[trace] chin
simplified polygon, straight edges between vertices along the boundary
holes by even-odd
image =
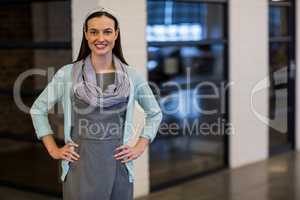
[[[93,54],[99,56],[103,56],[108,55],[112,53],[112,50],[106,49],[102,50],[95,50],[94,49]]]
[[[103,56],[111,54],[111,51],[94,51],[94,55],[99,56]]]

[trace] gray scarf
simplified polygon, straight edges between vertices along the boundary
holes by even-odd
[[[123,63],[113,54],[113,61],[116,71],[115,69],[116,76],[114,84],[108,85],[107,89],[103,92],[100,87],[97,86],[96,73],[92,65],[91,60],[91,54],[84,59],[75,63],[74,63],[72,71],[73,85],[73,92],[76,97],[94,107],[98,107],[98,106],[106,108],[120,103],[126,102],[129,96],[130,88],[130,84],[127,71],[127,66]]]

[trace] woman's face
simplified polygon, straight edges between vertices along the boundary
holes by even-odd
[[[88,43],[89,47],[94,55],[102,56],[107,55],[112,53],[112,50],[115,44],[115,40],[116,40],[118,36],[119,30],[115,30],[114,26],[115,26],[113,19],[110,18],[105,16],[100,16],[102,17],[96,17],[89,20],[88,21],[87,26],[87,30],[85,33],[85,37]]]

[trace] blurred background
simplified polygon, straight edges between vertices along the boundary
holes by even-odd
[[[60,161],[51,159],[41,142],[37,140],[29,114],[18,107],[14,98],[14,84],[19,76],[29,69],[43,69],[49,76],[35,75],[27,76],[21,87],[21,98],[29,109],[33,102],[51,79],[51,73],[72,62],[77,55],[81,39],[82,24],[88,10],[100,5],[114,10],[121,24],[122,41],[125,57],[131,65],[135,67],[147,77],[163,111],[163,126],[172,126],[176,123],[176,133],[173,134],[161,126],[155,139],[143,157],[137,160],[135,169],[136,173],[135,196],[150,199],[219,199],[221,194],[226,199],[242,199],[243,190],[250,185],[243,185],[239,188],[240,184],[248,180],[253,184],[271,185],[274,177],[282,184],[278,189],[286,187],[285,178],[300,173],[289,168],[295,169],[300,141],[297,136],[298,128],[296,121],[299,107],[296,100],[297,94],[297,48],[300,44],[297,39],[299,1],[295,0],[136,0],[129,1],[113,0],[93,0],[86,2],[75,0],[1,0],[0,5],[0,95],[1,101],[0,112],[0,187],[5,199],[61,198]],[[57,103],[48,117],[58,145],[63,145],[63,115],[58,112],[61,106]],[[256,199],[277,199],[280,195],[285,199],[296,199],[295,190],[275,196],[269,188]],[[204,110],[214,110],[213,114],[204,114]],[[205,194],[214,194],[215,189],[217,194],[205,198]],[[250,179],[252,175],[260,174],[256,179]],[[261,80],[266,80],[266,85],[259,84]],[[215,184],[219,189],[207,187]],[[181,192],[186,190],[190,191],[182,196]],[[252,90],[258,85],[261,90]]]

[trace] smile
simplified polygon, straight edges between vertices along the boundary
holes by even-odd
[[[106,44],[95,44],[95,45],[98,49],[102,49],[106,47],[108,45]]]

